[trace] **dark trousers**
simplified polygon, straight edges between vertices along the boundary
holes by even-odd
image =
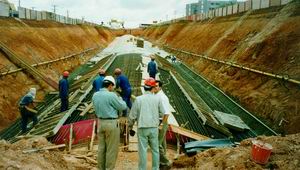
[[[31,118],[33,122],[33,126],[37,124],[38,122],[38,120],[36,114],[26,109],[25,106],[20,106],[19,109],[20,109],[21,117],[22,118],[21,121],[21,125],[22,133],[26,133],[27,129],[27,127],[28,119]]]
[[[63,112],[67,110],[68,110],[69,104],[68,97],[61,97],[61,106],[60,111]]]
[[[156,74],[150,73],[149,72],[149,76],[155,79],[156,79],[155,76],[156,78]]]
[[[123,100],[125,101],[128,108],[131,109],[132,105],[131,100],[131,88],[126,89],[128,90],[123,90],[121,95]],[[124,110],[123,112],[123,116],[127,116],[127,110]]]

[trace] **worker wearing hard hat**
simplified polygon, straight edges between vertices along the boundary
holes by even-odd
[[[117,159],[119,149],[120,135],[120,131],[118,119],[118,112],[127,109],[126,103],[122,99],[122,98],[117,96],[113,91],[115,87],[115,79],[111,76],[106,76],[103,80],[102,88],[97,92],[93,94],[92,100],[96,115],[99,120],[98,137],[99,142],[98,149],[98,169],[103,170],[109,169],[111,170],[115,168],[115,164]]]
[[[63,112],[67,110],[68,110],[69,102],[68,95],[69,97],[69,83],[68,81],[69,73],[68,71],[64,71],[63,73],[63,77],[59,82],[59,94],[61,101],[61,106],[60,111]]]
[[[35,125],[38,123],[37,114],[36,116],[37,111],[35,110],[34,109],[34,101],[36,94],[36,88],[30,88],[30,89],[26,95],[22,97],[19,103],[19,108],[21,115],[21,127],[22,133],[26,133],[27,129],[27,127],[28,119],[31,118],[33,122],[33,125]]]
[[[159,169],[159,144],[158,135],[159,117],[162,117],[165,112],[164,109],[161,98],[154,94],[156,90],[156,82],[154,78],[149,78],[144,81],[144,87],[145,93],[142,95],[137,97],[133,105],[128,118],[129,124],[129,129],[131,130],[136,120],[137,121],[138,131],[137,129],[138,142],[139,164],[139,169],[143,169],[141,170],[147,169],[147,155],[148,143],[151,149],[152,155],[152,169]]]
[[[157,86],[155,94],[158,96],[162,99],[162,103],[165,111],[164,114],[163,118],[161,119],[162,125],[162,129],[159,130],[159,144],[160,162],[160,167],[170,167],[172,163],[167,157],[166,152],[166,145],[167,147],[165,135],[168,127],[168,117],[171,113],[171,110],[169,100],[168,98],[162,90],[162,88],[163,82],[159,80],[156,80]]]
[[[147,69],[148,74],[149,72],[149,76],[155,79],[156,79],[156,75],[158,71],[157,63],[155,61],[155,56],[153,55],[149,58],[151,58],[151,60],[148,64]]]
[[[99,74],[93,82],[93,88],[95,92],[99,91],[102,87],[103,80],[105,76],[105,70],[101,68],[101,70],[100,68],[98,74],[99,72]]]
[[[131,109],[132,104],[131,101],[131,86],[129,81],[127,77],[123,74],[122,75],[122,70],[120,68],[116,68],[114,72],[114,73],[116,77],[116,86],[117,90],[119,87],[121,90],[121,96],[126,103],[128,108]],[[127,116],[127,112],[125,111],[124,110],[123,116]]]

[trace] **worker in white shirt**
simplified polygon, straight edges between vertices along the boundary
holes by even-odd
[[[144,87],[145,93],[142,95],[137,97],[132,107],[128,118],[129,124],[129,129],[131,130],[136,120],[138,127],[137,133],[138,141],[138,147],[139,161],[138,170],[147,170],[147,153],[148,145],[150,146],[152,154],[152,170],[159,170],[159,144],[158,135],[159,117],[162,117],[165,112],[162,103],[161,98],[155,94],[156,90],[156,81],[152,78],[147,78],[144,83]]]
[[[162,90],[162,86],[163,84],[160,80],[156,80],[157,85],[156,90],[156,95],[160,97],[162,101],[162,102],[165,112],[163,113],[164,115],[162,119],[162,129],[159,130],[159,144],[160,162],[160,167],[169,167],[173,164],[172,163],[167,157],[166,152],[166,148],[167,144],[166,143],[166,139],[165,135],[168,128],[168,116],[169,116],[171,112],[169,100],[168,98]]]

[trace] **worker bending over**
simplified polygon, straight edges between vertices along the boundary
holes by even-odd
[[[36,94],[36,88],[30,88],[29,92],[24,96],[21,99],[19,103],[19,108],[21,115],[21,127],[22,133],[26,133],[27,131],[27,127],[28,119],[31,118],[33,122],[33,126],[37,124],[38,122],[37,116],[37,112],[34,108],[34,101]]]
[[[114,72],[114,73],[116,77],[116,86],[117,90],[119,88],[121,89],[121,93],[120,94],[122,98],[126,103],[128,108],[131,109],[132,105],[131,100],[131,87],[130,83],[128,79],[122,72],[120,68],[116,68]],[[127,112],[126,109],[123,113],[123,116],[127,116]]]

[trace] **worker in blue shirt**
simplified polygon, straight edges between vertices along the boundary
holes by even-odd
[[[151,59],[151,60],[148,64],[147,71],[149,74],[149,76],[155,79],[156,77],[157,71],[158,73],[158,68],[156,62],[155,63],[155,58],[152,54]]]
[[[122,99],[126,102],[128,108],[131,109],[132,104],[130,98],[131,100],[131,86],[128,79],[125,75],[122,74],[122,72],[120,68],[116,68],[114,72],[114,73],[116,76],[116,86],[117,90],[119,87],[121,90],[121,95]],[[123,116],[127,116],[127,112],[126,109],[123,113]]]
[[[111,76],[106,76],[103,81],[103,87],[97,92],[93,94],[92,100],[96,115],[98,119],[98,142],[99,140],[98,149],[98,159],[97,157],[98,165],[98,170],[111,170],[115,169],[115,165],[117,160],[119,150],[120,138],[120,129],[118,112],[126,109],[127,108],[126,104],[121,97],[119,97],[113,92],[115,87],[115,79]]]
[[[95,80],[93,82],[93,88],[95,92],[99,91],[102,87],[104,76],[105,78],[105,70],[101,68],[100,70],[99,68],[99,74]]]
[[[59,94],[61,101],[61,106],[60,111],[63,112],[67,110],[68,110],[69,103],[68,99],[69,93],[69,84],[68,79],[69,73],[68,71],[64,71],[63,73],[63,77],[59,82]]]
[[[22,133],[26,133],[27,129],[27,127],[28,119],[31,118],[33,122],[33,126],[37,124],[38,123],[37,114],[36,116],[37,111],[35,110],[34,109],[34,101],[36,94],[36,89],[34,88],[30,88],[29,92],[24,96],[21,99],[19,103],[19,108],[21,115],[21,127]]]

